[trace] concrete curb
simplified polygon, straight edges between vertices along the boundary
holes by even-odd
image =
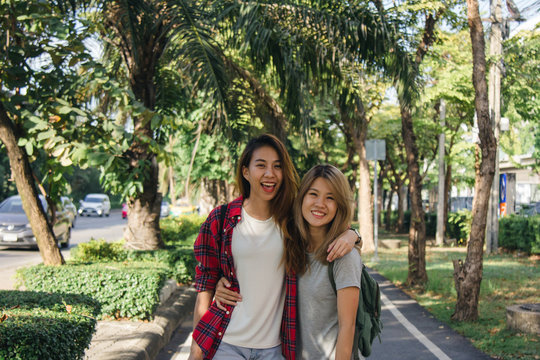
[[[84,360],[153,360],[164,346],[168,343],[175,329],[193,309],[197,292],[193,287],[183,286],[173,292],[167,301],[160,305],[156,311],[152,322],[116,321],[99,321],[90,345],[85,354]]]

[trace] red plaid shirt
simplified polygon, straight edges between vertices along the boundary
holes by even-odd
[[[194,250],[196,258],[199,263],[196,268],[195,288],[199,291],[213,291],[219,279],[224,275],[231,283],[230,289],[239,293],[239,285],[235,271],[231,248],[233,230],[240,218],[243,198],[240,197],[228,204],[226,215],[222,232],[223,238],[220,233],[220,207],[214,209],[202,225],[197,239],[194,245]],[[213,301],[206,313],[202,316],[193,333],[193,339],[201,348],[204,354],[204,359],[212,359],[222,339],[230,320],[234,306],[224,305],[228,311],[220,310]],[[295,360],[296,336],[296,307],[297,291],[295,275],[286,275],[286,295],[281,327],[282,354],[288,360]]]

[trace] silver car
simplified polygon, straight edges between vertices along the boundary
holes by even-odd
[[[85,195],[84,200],[81,200],[78,212],[81,217],[85,215],[89,216],[94,214],[101,217],[104,215],[109,216],[111,208],[109,197],[105,194],[94,193]]]
[[[0,246],[17,247],[37,247],[37,243],[29,222],[22,206],[22,201],[19,195],[8,197],[0,205]],[[53,231],[58,242],[63,247],[69,246],[71,235],[71,223],[68,216],[61,204],[57,204],[56,220],[53,226]],[[46,200],[42,195],[38,195],[40,200],[49,220],[50,220],[50,214]]]

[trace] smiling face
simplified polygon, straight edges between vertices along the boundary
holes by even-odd
[[[250,199],[255,200],[271,201],[275,197],[279,190],[282,183],[283,177],[281,161],[275,149],[269,146],[264,146],[254,150],[248,167],[243,167],[242,171],[243,177],[250,183]]]
[[[338,207],[332,187],[329,181],[318,176],[311,184],[302,201],[302,216],[309,225],[312,230],[316,229],[325,228],[325,230],[335,217]]]

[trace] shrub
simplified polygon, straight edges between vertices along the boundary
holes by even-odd
[[[0,290],[0,312],[5,318],[0,324],[0,359],[54,359],[63,360],[82,359],[86,348],[89,346],[96,324],[95,318],[100,311],[100,304],[92,298],[83,295],[63,293],[50,293],[23,291],[14,291]]]
[[[196,262],[193,251],[192,245],[186,246],[168,246],[163,249],[149,251],[125,249],[122,242],[116,242],[108,243],[103,240],[91,240],[90,242],[82,244],[75,248],[71,252],[71,259],[74,263],[111,262],[127,261],[140,262],[153,262],[165,265],[167,268],[166,273],[168,278],[173,278],[179,283],[189,284],[194,280]],[[77,250],[79,246],[81,246],[81,250]]]
[[[510,250],[519,250],[531,254],[540,254],[540,215],[529,217],[524,217],[512,214],[508,216],[504,217],[499,220],[499,243],[501,247]]]
[[[457,212],[449,213],[447,223],[446,230],[446,234],[449,238],[456,239],[458,244],[466,244],[470,234],[472,221],[472,215],[471,211],[465,209]]]
[[[195,214],[176,217],[178,218],[165,218],[160,221],[161,233],[162,239],[166,245],[172,245],[193,246],[193,244],[201,226],[205,219],[205,217]]]
[[[115,242],[107,242],[103,239],[95,240],[97,239],[92,239],[86,243],[81,243],[77,246],[71,249],[70,253],[71,257],[74,261],[89,262],[114,261],[124,261],[126,258],[126,252],[123,241]]]
[[[74,293],[87,295],[92,297],[101,303],[100,318],[110,317],[121,318],[146,319],[150,317],[159,302],[159,292],[166,279],[169,269],[164,265],[154,262],[151,267],[146,263],[114,263],[97,263],[88,265],[74,264],[69,264],[62,266],[49,266],[39,265],[18,270],[18,276],[22,278],[24,284],[28,290],[58,293]]]
[[[168,268],[167,276],[174,279],[179,283],[189,284],[193,281],[195,274],[195,267],[197,263],[194,254],[192,246],[169,246],[163,249],[152,251],[139,251],[129,250],[127,253],[127,259],[140,262],[156,262],[166,264]]]

